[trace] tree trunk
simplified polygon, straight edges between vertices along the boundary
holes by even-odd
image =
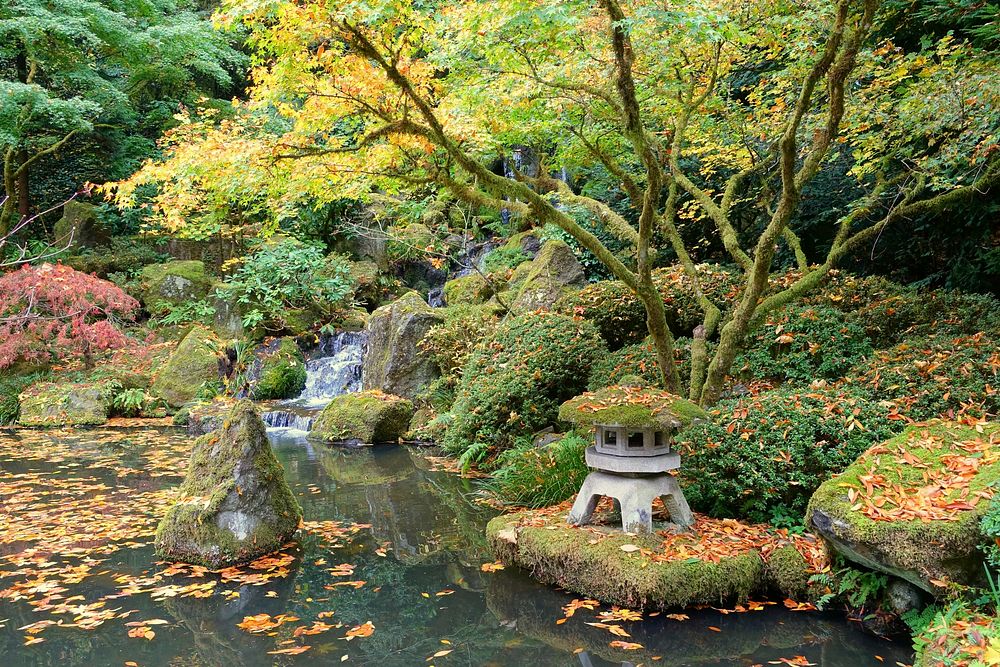
[[[645,307],[647,315],[647,328],[653,338],[662,382],[665,388],[672,393],[680,394],[681,390],[680,377],[674,362],[675,356],[672,336],[667,325],[665,312],[661,295],[653,285],[640,286],[638,294]]]
[[[28,161],[28,152],[22,148],[17,154],[19,171],[16,183],[17,197],[17,207],[18,213],[21,219],[27,218],[30,212],[29,179],[29,169],[21,167]]]

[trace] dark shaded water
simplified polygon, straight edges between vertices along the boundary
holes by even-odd
[[[165,565],[155,565],[149,535],[169,495],[162,491],[174,485],[190,440],[170,430],[104,430],[50,433],[0,430],[0,616],[0,654],[3,665],[283,665],[287,664],[410,665],[764,665],[799,659],[825,666],[891,665],[911,660],[908,648],[866,636],[837,616],[789,611],[773,606],[757,612],[721,614],[715,610],[691,611],[683,622],[661,616],[621,624],[642,648],[624,652],[609,645],[619,638],[591,625],[599,611],[581,610],[561,625],[562,609],[574,596],[538,585],[517,571],[482,572],[481,565],[491,561],[482,533],[491,512],[468,501],[476,490],[472,482],[435,469],[421,451],[398,447],[345,450],[313,446],[299,439],[274,436],[274,448],[309,521],[341,522],[334,538],[318,529],[305,533],[286,564],[266,569],[263,579],[221,580],[214,575],[164,574]],[[267,633],[250,634],[236,624],[256,614],[297,616]],[[129,637],[126,623],[152,620],[153,638]],[[345,639],[351,629],[371,622],[372,635]],[[104,621],[91,630],[68,626],[95,616]],[[296,637],[296,628],[314,628],[317,620],[332,628]],[[297,656],[268,652],[310,646]],[[29,625],[46,619],[57,623],[36,631]]]

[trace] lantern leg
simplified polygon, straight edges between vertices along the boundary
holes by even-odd
[[[664,484],[666,491],[660,496],[670,516],[671,522],[682,527],[687,527],[694,524],[694,517],[679,485],[676,479],[672,475],[668,477]]]
[[[590,522],[599,500],[602,495],[595,487],[597,483],[592,472],[585,480],[575,500],[572,508],[567,518],[567,522],[572,525],[584,525]]]

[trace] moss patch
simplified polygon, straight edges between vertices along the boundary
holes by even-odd
[[[446,282],[443,287],[446,303],[450,305],[468,304],[477,305],[485,302],[493,296],[493,291],[491,286],[480,274],[474,273],[469,275],[454,278]]]
[[[303,355],[293,340],[289,338],[282,338],[269,350],[265,351],[260,361],[259,377],[251,392],[252,398],[260,400],[293,398],[299,395],[305,387],[306,377],[306,370]]]
[[[801,574],[792,573],[793,559],[782,556],[780,580],[770,575],[766,557],[784,547],[798,549],[799,545],[760,526],[751,526],[730,520],[720,521],[698,516],[693,533],[677,535],[665,531],[646,535],[627,535],[612,527],[610,512],[599,513],[594,525],[575,527],[565,523],[569,503],[550,508],[505,515],[494,519],[487,525],[487,535],[492,549],[503,563],[523,567],[543,583],[555,584],[601,601],[634,609],[671,609],[696,605],[746,601],[751,595],[766,592],[782,582],[797,584],[819,565],[800,555]],[[779,588],[780,594],[787,596],[794,591]]]
[[[514,270],[502,296],[504,302],[517,312],[531,311],[551,308],[557,301],[586,284],[585,271],[567,244],[558,240],[550,240],[545,243],[532,261],[521,264]]]
[[[179,407],[195,398],[205,384],[218,381],[220,373],[217,352],[219,341],[211,331],[201,326],[195,326],[187,334],[167,361],[157,372],[151,387],[151,393],[160,398],[172,407]]]
[[[704,411],[694,403],[668,392],[650,388],[630,386],[611,386],[592,392],[587,392],[564,403],[559,409],[559,419],[586,427],[602,424],[641,428],[654,428],[671,431],[676,431],[691,424],[694,420],[707,418]]]
[[[266,436],[265,427],[250,401],[239,401],[229,414],[220,431],[204,435],[196,441],[187,474],[179,490],[180,499],[167,513],[158,528],[155,541],[157,553],[164,558],[218,568],[249,561],[280,548],[294,533],[302,517],[302,511],[284,479],[283,469],[273,454]]]
[[[214,284],[214,278],[207,274],[204,262],[197,260],[186,260],[147,265],[143,268],[141,276],[142,297],[147,310],[155,313],[163,310],[163,304],[177,304],[206,297]]]
[[[362,392],[345,394],[337,397],[326,406],[309,432],[309,439],[334,443],[368,443],[395,442],[406,432],[413,414],[413,404],[407,399],[374,390]]]
[[[19,423],[24,426],[42,427],[57,426],[98,425],[107,422],[108,410],[105,390],[101,383],[66,383],[40,382],[31,386],[19,395],[20,406]]]
[[[937,582],[947,580],[964,584],[976,584],[982,574],[979,525],[1000,478],[1000,425],[987,425],[981,434],[976,428],[949,422],[932,422],[910,426],[904,433],[868,450],[841,475],[819,487],[809,502],[806,519],[846,557],[869,567],[906,579],[932,593],[942,592]]]

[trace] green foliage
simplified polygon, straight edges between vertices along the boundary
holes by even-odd
[[[587,373],[591,365],[603,352],[604,346],[596,330],[591,324],[553,313],[535,313],[511,317],[502,322],[493,335],[476,348],[465,365],[452,410],[453,420],[442,443],[450,452],[461,453],[476,443],[488,443],[495,452],[513,446],[517,437],[528,435],[555,422],[560,403],[578,394],[585,388]]]
[[[808,389],[785,387],[753,396],[722,401],[710,412],[710,421],[693,424],[678,436],[684,447],[682,479],[689,502],[698,509],[715,516],[727,516],[756,521],[769,521],[776,515],[802,516],[811,495],[820,484],[849,465],[864,451],[901,430],[901,423],[887,419],[888,409],[875,401],[865,392],[834,387]]]
[[[338,308],[348,306],[354,288],[347,261],[328,261],[319,248],[288,239],[265,245],[246,259],[219,290],[219,297],[232,300],[246,308],[244,326],[251,327],[262,324],[281,328],[291,309],[311,308],[328,315]]]
[[[733,364],[733,374],[750,379],[765,379],[808,383],[817,378],[836,379],[844,376],[850,368],[863,362],[872,353],[872,346],[859,322],[847,318],[839,310],[824,306],[794,305],[770,315],[765,324],[749,334],[746,346]]]
[[[192,323],[211,324],[216,313],[216,308],[208,301],[204,299],[188,301],[178,303],[160,302],[159,314],[151,322],[157,326],[174,326]]]
[[[502,502],[513,505],[529,507],[544,507],[556,504],[573,496],[579,489],[589,470],[584,459],[584,452],[593,442],[575,433],[569,433],[559,440],[542,447],[535,447],[530,441],[504,452],[497,458],[488,488]]]
[[[599,358],[593,365],[588,382],[588,389],[593,390],[619,383],[626,376],[638,376],[650,386],[658,386],[661,380],[655,347],[651,338],[647,338],[645,341],[623,347]],[[674,359],[680,376],[683,380],[690,376],[691,366],[690,350],[691,340],[686,338],[675,338]],[[715,343],[708,342],[707,347],[710,356],[715,348]]]
[[[7,374],[0,377],[0,426],[15,424],[20,414],[20,402],[18,396],[25,389],[33,384],[42,380],[46,374],[39,372],[26,375]]]
[[[1000,571],[1000,498],[994,497],[990,502],[987,512],[982,516],[980,527],[984,540],[982,548],[985,555],[987,564],[995,571]]]
[[[251,391],[251,397],[256,400],[281,399],[292,398],[300,394],[306,383],[306,370],[302,353],[294,341],[289,338],[282,338],[274,349],[264,353],[260,363],[259,376]]]
[[[159,251],[156,247],[147,241],[134,237],[113,237],[110,245],[84,249],[80,254],[63,258],[63,263],[85,273],[92,273],[103,278],[108,278],[113,274],[119,274],[130,280],[135,279],[146,265],[166,262],[170,256]]]
[[[431,357],[445,376],[457,378],[473,350],[476,346],[491,335],[497,325],[496,311],[492,306],[459,305],[447,307],[444,322],[430,328],[425,336],[418,344],[420,349]]]
[[[513,245],[508,244],[490,251],[483,259],[481,268],[484,273],[504,272],[515,268],[525,261],[529,261],[533,258],[521,248],[519,244]]]
[[[869,361],[848,372],[845,384],[860,387],[895,405],[895,410],[911,419],[920,421],[943,415],[969,414],[977,417],[1000,412],[1000,350],[996,339],[981,333],[969,336],[939,335],[917,338],[889,349],[876,352]]]

